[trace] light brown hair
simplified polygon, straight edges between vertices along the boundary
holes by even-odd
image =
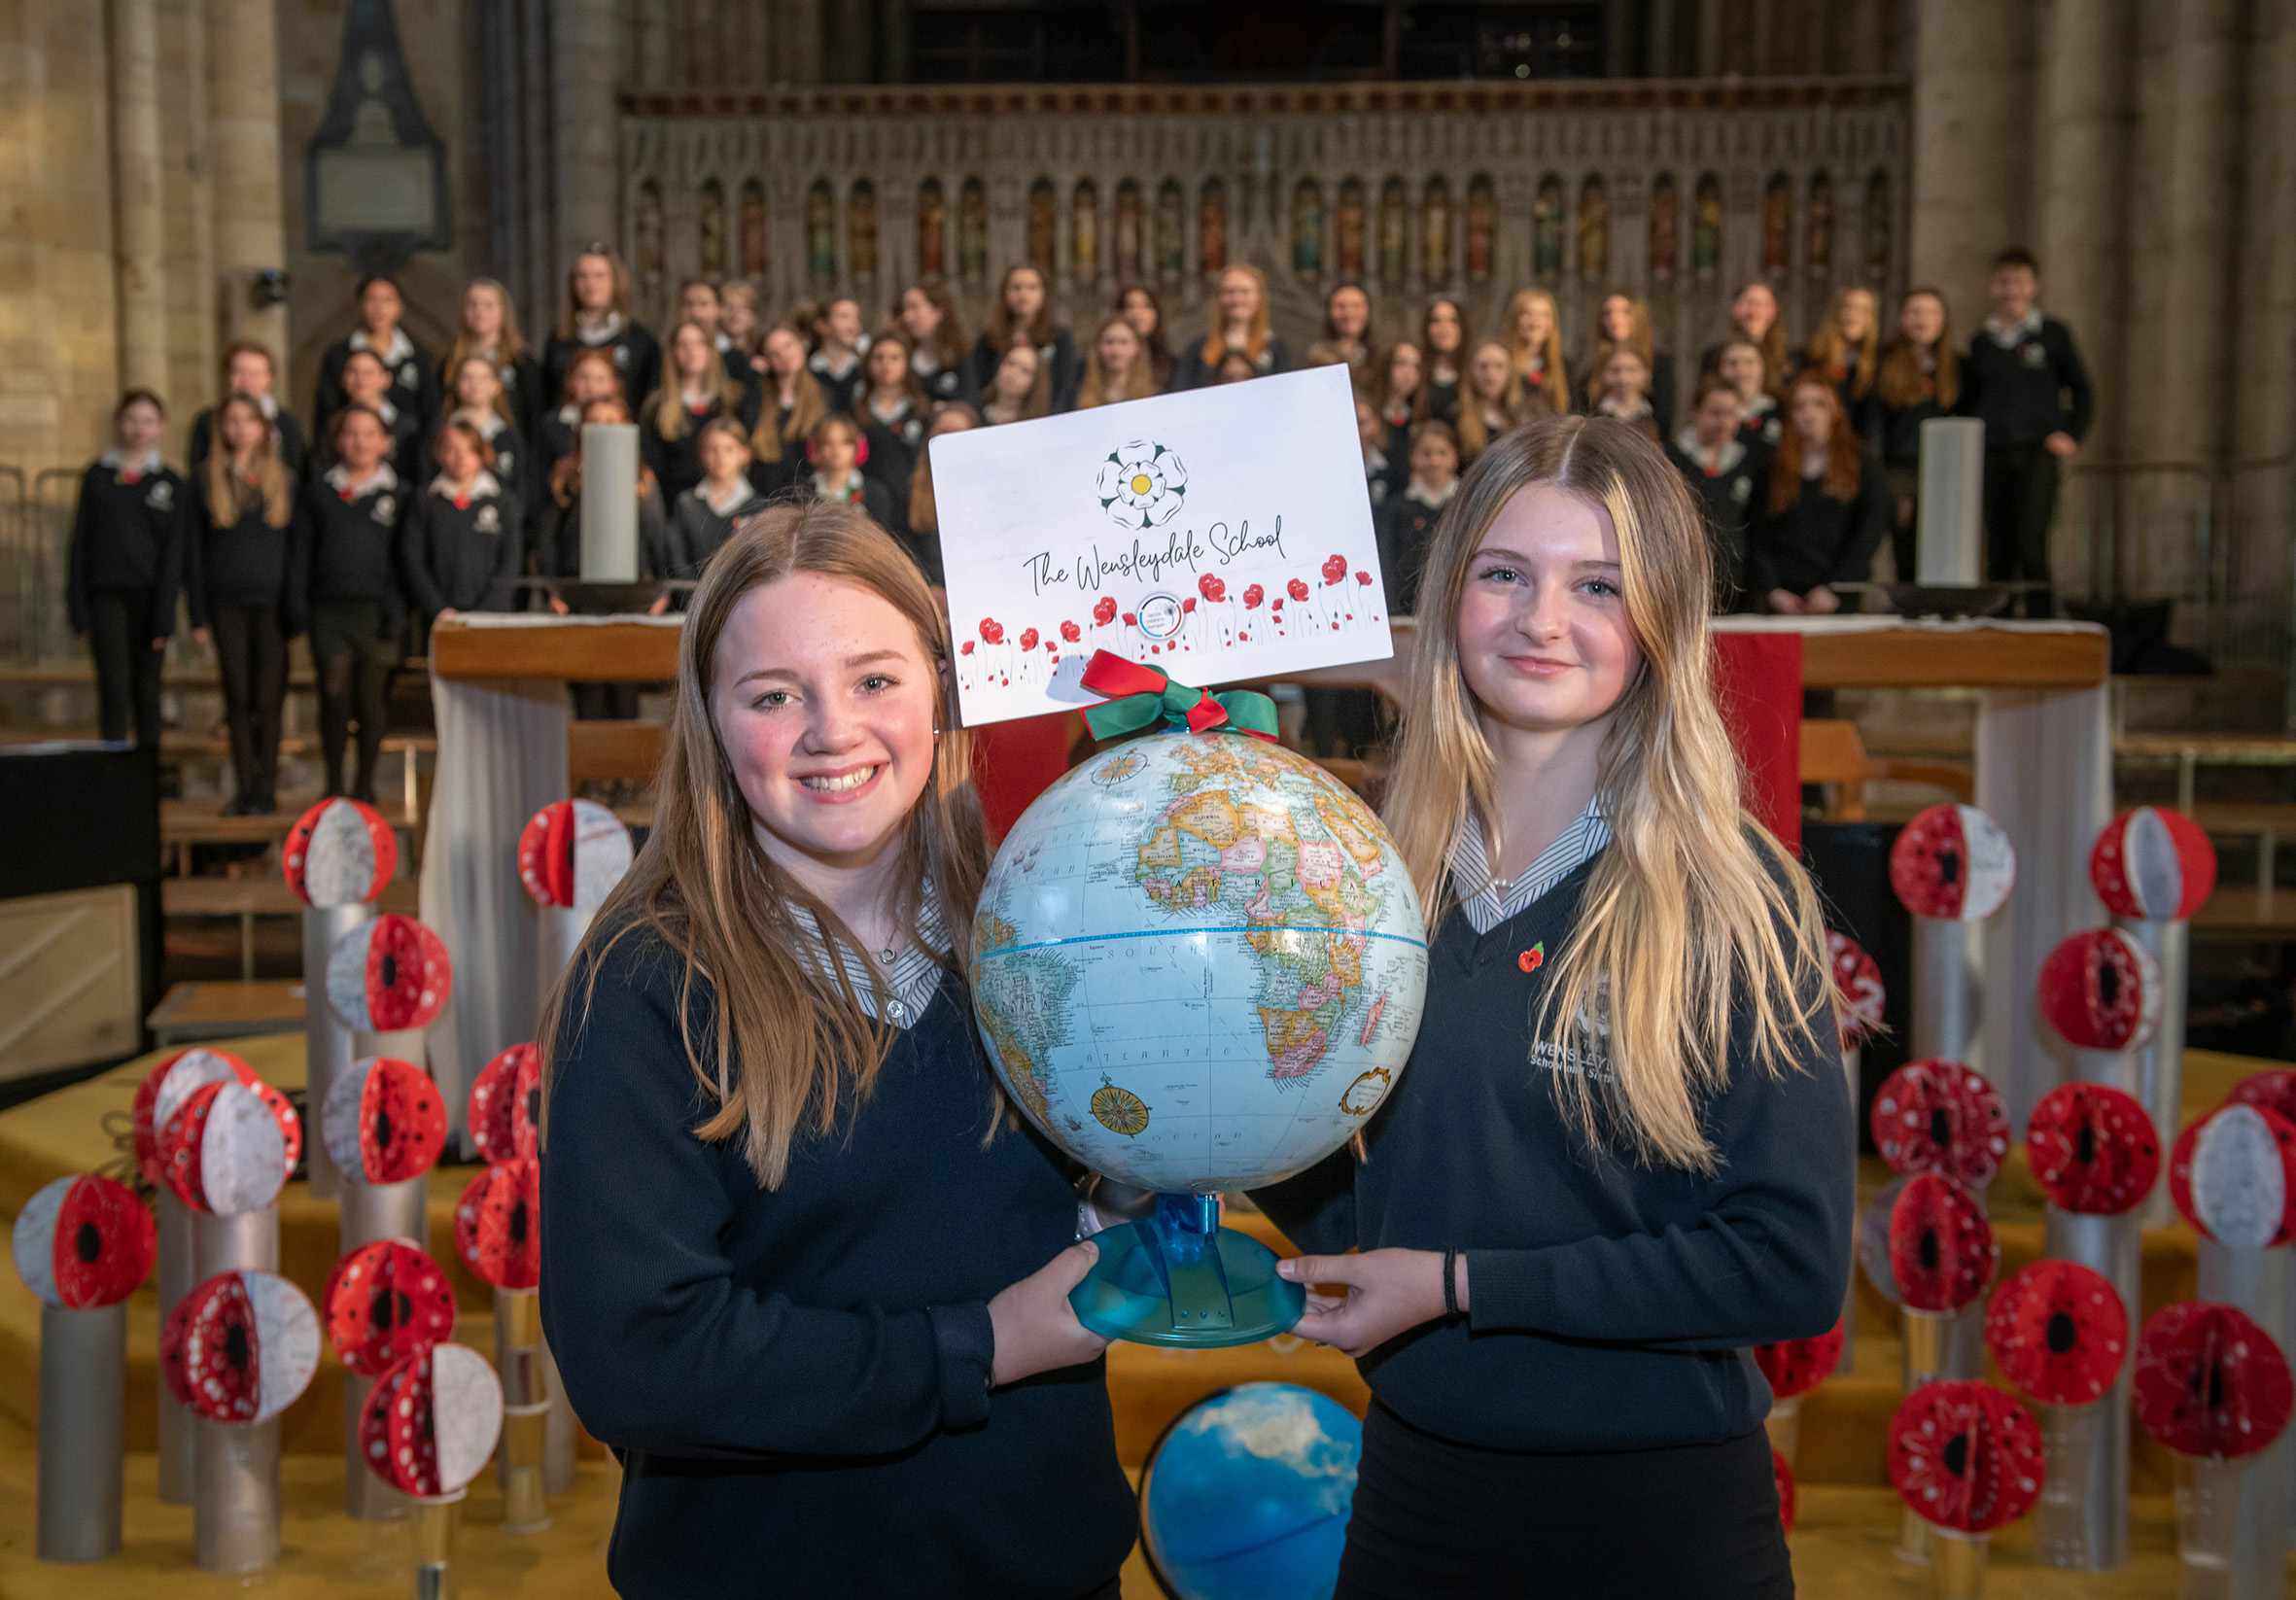
[[[655,823],[643,850],[597,916],[579,953],[546,997],[540,1026],[543,1140],[561,1041],[585,1027],[600,969],[618,942],[644,929],[664,943],[679,961],[679,1032],[687,1063],[707,1111],[691,1130],[705,1141],[737,1144],[761,1190],[779,1189],[800,1137],[832,1135],[840,1113],[866,1099],[897,1035],[867,1014],[840,957],[866,952],[845,922],[765,852],[712,714],[718,647],[738,605],[752,591],[800,572],[848,582],[883,598],[914,625],[928,668],[944,670],[950,655],[945,618],[914,561],[857,508],[830,504],[783,504],[743,520],[704,571],[685,616],[666,751],[657,780]],[[931,882],[953,940],[942,964],[961,977],[969,959],[969,929],[988,865],[985,825],[971,779],[969,737],[959,725],[954,681],[943,675],[932,769],[902,832],[894,916],[920,946],[922,885]],[[795,912],[810,912],[832,955],[825,973],[804,956],[810,936]],[[982,1097],[999,1110],[986,1138],[1003,1124],[1001,1093],[984,1068]],[[699,984],[711,992],[706,1011],[691,1005]]]

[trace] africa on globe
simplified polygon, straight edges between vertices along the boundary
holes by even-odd
[[[1063,776],[1029,807],[1003,842],[986,884],[973,928],[974,1004],[994,1066],[1011,1096],[1045,1134],[1086,1166],[1127,1185],[1183,1199],[1270,1185],[1312,1165],[1363,1129],[1402,1070],[1418,1029],[1426,976],[1426,939],[1415,891],[1389,837],[1365,802],[1322,767],[1270,742],[1228,731],[1152,734],[1101,752]]]

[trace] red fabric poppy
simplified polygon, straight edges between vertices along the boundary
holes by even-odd
[[[2045,1477],[2040,1431],[2031,1414],[2012,1397],[1978,1380],[1945,1380],[1925,1385],[1904,1401],[1891,1424],[1890,1480],[1909,1508],[1935,1526],[1966,1534],[1990,1533],[2022,1515],[2036,1502]]]
[[[2042,1016],[2061,1036],[2078,1049],[2125,1051],[2144,1044],[2157,1028],[2163,998],[2161,971],[2150,954],[2129,934],[2117,928],[2099,928],[2076,933],[2058,943],[2043,960],[2036,983]]]
[[[398,852],[396,833],[374,808],[342,796],[318,801],[294,822],[281,850],[283,870],[288,885],[305,904],[324,907],[370,901],[380,894],[395,874]]]
[[[251,1065],[231,1052],[194,1046],[166,1058],[143,1079],[131,1107],[131,1124],[136,1159],[145,1182],[156,1189],[163,1184],[158,1144],[161,1130],[192,1094],[209,1083],[235,1081],[252,1086],[261,1081]]]
[[[504,1406],[500,1380],[482,1355],[459,1343],[424,1344],[384,1370],[376,1378],[357,1422],[360,1451],[369,1470],[403,1493],[429,1500],[464,1490],[491,1456],[501,1433]]]
[[[2157,921],[2188,920],[2213,891],[2217,865],[2213,845],[2196,822],[2178,811],[2142,806],[2121,814],[2101,830],[2093,847],[2089,864],[2091,880],[2101,899],[2113,916]]]
[[[300,1118],[283,1095],[259,1081],[251,1085],[235,1081],[207,1083],[191,1094],[161,1131],[159,1145],[162,1179],[186,1205],[204,1214],[236,1215],[273,1204],[300,1156]]]
[[[2238,1085],[2229,1097],[2231,1102],[2246,1104],[2274,1112],[2285,1120],[2296,1123],[2296,1068],[2278,1068],[2252,1074]]]
[[[456,1209],[456,1238],[459,1255],[477,1277],[500,1289],[532,1289],[539,1283],[539,1163],[532,1159],[516,1159],[485,1167],[468,1185]]]
[[[2107,1086],[2071,1082],[2050,1092],[2035,1104],[2027,1128],[2029,1161],[2035,1179],[2058,1208],[2080,1214],[2121,1214],[2137,1206],[2150,1192],[2158,1176],[2162,1153],[2149,1114],[2132,1095]]]
[[[538,811],[521,832],[517,852],[519,874],[528,894],[539,904],[550,907],[595,909],[620,879],[634,856],[628,828],[610,809],[593,800],[574,799],[553,802]]]
[[[427,1027],[443,1012],[451,994],[452,969],[444,943],[428,925],[411,917],[388,913],[345,933],[330,950],[327,972],[328,1001],[343,1025],[361,1032],[391,1032]]]
[[[2228,1304],[2195,1301],[2167,1305],[2146,1321],[2139,1338],[2133,1387],[2139,1419],[2165,1446],[2187,1456],[2221,1459],[2244,1457],[2271,1446],[2289,1420],[2292,1395],[2289,1363],[2268,1333],[2244,1312]]]
[[[35,1193],[17,1215],[13,1230],[14,1256],[20,1277],[43,1304],[66,1309],[91,1309],[118,1304],[128,1299],[150,1273],[156,1257],[156,1229],[152,1212],[134,1192],[119,1181],[95,1173],[56,1178]]]
[[[1782,1531],[1790,1534],[1793,1526],[1796,1511],[1796,1487],[1792,1469],[1782,1453],[1773,1446],[1772,1453],[1773,1474],[1779,1500]]]
[[[442,1341],[452,1335],[456,1310],[453,1289],[442,1268],[425,1251],[402,1239],[378,1240],[346,1253],[331,1273],[320,1303],[327,1335],[346,1369],[372,1377],[420,1346]]]
[[[1934,1313],[1957,1312],[1980,1299],[1994,1279],[2000,1252],[1989,1223],[1967,1191],[1933,1171],[1909,1178],[1892,1209],[1889,1245],[1890,1265],[1906,1307]]]
[[[530,1041],[509,1046],[491,1060],[473,1083],[469,1101],[469,1127],[482,1160],[490,1164],[537,1156],[539,1087],[539,1061],[538,1045]]]
[[[2208,1236],[2231,1247],[2261,1249],[2287,1242],[2296,1232],[2296,1125],[2272,1111],[2235,1100],[2186,1126],[2171,1153],[2170,1171],[2171,1198],[2185,1220]]]
[[[310,1304],[293,1283],[273,1273],[250,1270],[220,1273],[191,1289],[166,1318],[161,1335],[159,1368],[172,1395],[193,1414],[210,1421],[249,1426],[275,1417],[303,1393],[316,1372],[319,1350],[317,1320]]]
[[[442,1154],[446,1132],[445,1100],[425,1069],[402,1060],[373,1056],[358,1061],[330,1083],[322,1111],[322,1133],[336,1168],[354,1181],[376,1185],[400,1183],[427,1173]]]
[[[1937,1171],[1971,1189],[1980,1189],[1993,1180],[2010,1146],[2010,1130],[2002,1097],[1983,1076],[1958,1061],[1926,1060],[1907,1062],[1885,1079],[1874,1098],[1868,1124],[1878,1151],[1895,1170],[1904,1173]]]
[[[2097,1271],[2070,1261],[2044,1260],[2030,1264],[2003,1283],[1991,1300],[1985,1325],[1985,1340],[2005,1377],[2033,1401],[2055,1406],[2085,1406],[2103,1397],[2118,1375],[2127,1348],[2129,1315],[2111,1283]]]
[[[1827,942],[1832,974],[1845,1001],[1838,1020],[1842,1049],[1858,1048],[1883,1022],[1886,995],[1878,964],[1857,940],[1837,931],[1827,930]]]
[[[1777,1400],[1792,1399],[1815,1388],[1837,1370],[1844,1343],[1844,1329],[1839,1321],[1820,1336],[1756,1346],[1754,1356]]]
[[[1891,850],[1890,866],[1892,886],[1911,915],[1942,920],[1981,921],[1998,910],[2014,885],[2015,853],[2005,834],[1986,814],[1973,807],[1940,804],[1920,812],[1904,826]]]

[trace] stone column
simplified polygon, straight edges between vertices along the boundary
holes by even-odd
[[[111,0],[111,40],[115,225],[120,329],[120,380],[122,387],[146,387],[164,393],[168,379],[168,323],[162,265],[164,235],[157,0]]]
[[[618,197],[621,188],[615,81],[622,40],[616,0],[561,0],[549,9],[552,37],[551,91],[556,207],[552,275],[561,274],[580,247],[592,241],[618,242]],[[532,326],[544,326],[546,318],[530,316]]]
[[[2126,287],[2126,187],[2098,177],[2126,170],[2133,17],[2127,0],[2041,0],[2035,22],[2035,92],[2033,102],[2033,217],[2031,245],[2042,263],[2046,304],[2072,328],[2095,384],[2100,410],[2078,462],[2103,463],[2122,455],[2119,426]],[[2122,526],[2109,516],[2111,484],[2094,473],[2075,470],[2066,478],[2055,526],[2051,568],[2062,591],[2078,594],[2112,590],[2114,550],[2100,535]],[[1958,329],[1971,330],[1984,313],[1982,300],[1956,304]]]
[[[2139,46],[2137,144],[2131,165],[2150,198],[2147,248],[2132,261],[2128,369],[2145,376],[2130,389],[2123,435],[2131,458],[2183,465],[2180,470],[2132,474],[2121,497],[2125,528],[2144,535],[2122,539],[2121,567],[2133,594],[2201,601],[2210,594],[2210,572],[2223,567],[2209,480],[2221,468],[2229,433],[2225,396],[2232,349],[2231,296],[2236,242],[2235,122],[2241,85],[2239,0],[2178,0],[2172,6],[2145,9]],[[2177,641],[2209,649],[2206,609],[2197,605],[2178,608]]]
[[[166,229],[174,267],[168,287],[172,387],[165,393],[177,403],[170,427],[188,440],[191,401],[211,395],[217,383],[219,306],[210,126],[209,40],[206,25],[207,0],[172,0],[164,24],[162,69],[177,84],[166,121]]]
[[[205,0],[209,127],[215,261],[225,295],[220,328],[226,340],[252,339],[269,346],[283,372],[290,348],[286,304],[257,310],[250,295],[255,272],[286,267],[281,178],[280,94],[275,6],[268,0]]]
[[[2024,155],[2030,135],[2032,39],[2030,11],[1994,0],[1930,0],[1917,12],[1913,92],[1911,246],[1910,281],[1940,287],[1966,329],[1981,319],[1988,260],[2026,225],[2028,176]]]
[[[2246,165],[2235,301],[2240,308],[2240,349],[2263,355],[2236,365],[2229,536],[2240,587],[2285,627],[2291,620],[2290,518],[2296,516],[2286,457],[2296,437],[2296,4],[2258,4],[2246,59],[2245,124],[2240,140]]]

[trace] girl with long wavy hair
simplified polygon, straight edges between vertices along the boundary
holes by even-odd
[[[1153,288],[1143,283],[1131,283],[1122,287],[1112,304],[1112,311],[1125,316],[1141,337],[1147,356],[1156,391],[1161,393],[1171,387],[1177,359],[1168,347],[1160,298]]]
[[[505,400],[507,417],[527,439],[535,439],[540,412],[549,400],[538,363],[528,345],[517,317],[514,299],[505,286],[492,277],[473,277],[464,292],[459,327],[437,372],[443,405],[453,400],[458,373],[471,357],[486,357],[496,365]]]
[[[945,619],[923,578],[890,537],[848,505],[782,504],[745,522],[704,572],[685,623],[653,829],[545,1005],[541,1157],[542,1317],[574,1409],[625,1466],[608,1576],[632,1600],[754,1591],[765,1572],[787,1593],[1113,1597],[1137,1513],[1116,1454],[1099,1339],[1078,1324],[1064,1297],[1091,1266],[1064,1160],[1007,1107],[974,1033],[967,981],[969,928],[987,867],[986,833],[957,710]]]
[[[761,493],[771,497],[796,482],[802,470],[805,442],[814,428],[829,411],[822,388],[808,367],[808,352],[802,333],[794,324],[781,323],[768,330],[760,342],[766,365],[762,400],[750,438],[754,462],[750,477]]]
[[[1670,428],[1676,395],[1673,357],[1657,348],[1654,326],[1646,300],[1616,289],[1605,296],[1599,305],[1593,343],[1580,368],[1582,379],[1581,408],[1592,413],[1601,398],[1602,376],[1612,353],[1622,347],[1637,351],[1650,373],[1649,400],[1661,434]]]
[[[661,386],[644,401],[639,411],[643,456],[661,485],[665,503],[673,504],[703,478],[704,470],[698,453],[700,428],[718,417],[731,417],[753,429],[757,420],[757,400],[750,388],[727,368],[707,326],[691,320],[678,323],[669,333],[668,356]]]
[[[661,348],[654,334],[633,317],[631,278],[623,260],[606,244],[594,242],[577,252],[568,271],[565,301],[541,360],[545,393],[562,394],[567,369],[577,355],[586,350],[602,350],[611,358],[626,396],[642,399],[653,393],[660,379]]]
[[[1824,319],[1805,349],[1803,372],[1815,372],[1833,384],[1844,410],[1861,438],[1870,442],[1875,429],[1873,400],[1880,351],[1879,304],[1873,291],[1860,286],[1838,290],[1830,298]]]
[[[1026,343],[1035,351],[1050,392],[1049,411],[1068,410],[1081,373],[1081,361],[1071,330],[1053,317],[1045,274],[1033,264],[1020,263],[1005,270],[989,327],[978,338],[967,362],[965,394],[986,399],[1000,362],[1016,345]]]
[[[291,554],[296,542],[296,480],[279,456],[277,430],[256,396],[234,393],[215,408],[217,446],[191,472],[192,508],[184,547],[187,563],[186,586],[194,642],[215,644],[225,702],[235,791],[225,815],[264,815],[276,810],[276,780],[286,679],[288,591]]]
[[[958,308],[949,291],[939,284],[913,284],[902,292],[894,309],[894,322],[908,341],[913,369],[926,397],[935,402],[962,398],[966,393],[964,369],[966,353]]]
[[[1492,441],[1532,417],[1533,403],[1507,346],[1495,339],[1477,344],[1465,364],[1456,411],[1456,431],[1463,461],[1472,462]]]
[[[1829,614],[1845,608],[1835,584],[1864,581],[1889,522],[1890,499],[1879,467],[1864,456],[1832,385],[1818,373],[1806,373],[1789,391],[1788,423],[1770,467],[1762,512],[1748,533],[1747,590],[1774,613]]]
[[[1434,418],[1456,424],[1469,353],[1474,344],[1462,302],[1450,296],[1436,296],[1429,300],[1422,318],[1420,347],[1426,366],[1418,410],[1419,419]]]
[[[1290,370],[1291,359],[1286,343],[1272,332],[1266,275],[1258,266],[1240,262],[1230,264],[1219,273],[1214,295],[1207,306],[1207,330],[1200,341],[1182,352],[1171,384],[1176,391],[1218,383],[1224,360],[1235,353],[1248,360],[1255,377]]]
[[[1076,406],[1078,410],[1148,397],[1158,392],[1144,342],[1131,321],[1121,311],[1108,314],[1096,329],[1086,358],[1085,375],[1077,397]]]
[[[1711,630],[1712,554],[1696,505],[1655,443],[1607,418],[1536,421],[1486,449],[1447,508],[1430,547],[1385,815],[1433,935],[1422,1022],[1410,1059],[1366,1130],[1363,1160],[1347,1151],[1258,1198],[1305,1256],[1281,1269],[1292,1280],[1344,1289],[1313,1298],[1296,1332],[1354,1355],[1374,1393],[1337,1594],[1523,1593],[1558,1596],[1786,1597],[1793,1588],[1762,1423],[1771,1397],[1750,1347],[1825,1331],[1837,1318],[1848,1276],[1853,1197],[1849,1120],[1820,903],[1806,873],[1743,809],[1739,764],[1717,702]]]
[[[1503,321],[1508,335],[1510,355],[1533,414],[1561,415],[1572,409],[1569,374],[1563,353],[1563,338],[1556,302],[1551,295],[1542,289],[1517,290],[1509,299]]]
[[[1900,305],[1898,332],[1882,353],[1873,392],[1876,419],[1872,443],[1878,450],[1894,503],[1893,545],[1898,580],[1911,582],[1915,577],[1921,425],[1931,418],[1953,415],[1961,398],[1961,359],[1953,341],[1948,305],[1939,290],[1925,286],[1909,290]]]
[[[1792,368],[1792,347],[1777,295],[1768,283],[1757,278],[1741,284],[1731,301],[1730,323],[1722,340],[1707,348],[1701,355],[1700,372],[1717,372],[1720,357],[1729,341],[1743,340],[1753,343],[1763,357],[1768,392],[1782,399]]]

